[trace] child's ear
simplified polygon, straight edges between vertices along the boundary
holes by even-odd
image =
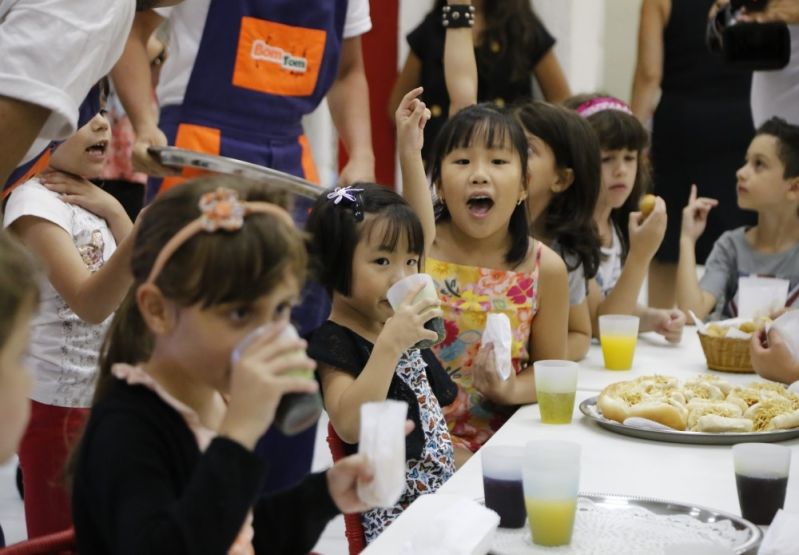
[[[153,334],[158,335],[164,335],[169,333],[173,327],[173,323],[177,321],[175,311],[175,305],[167,300],[163,295],[159,288],[154,284],[148,283],[140,286],[136,293],[136,301],[141,314],[146,324]]]
[[[561,193],[567,190],[574,182],[574,171],[570,168],[558,168],[556,173],[557,177],[551,188],[552,191],[556,193]]]

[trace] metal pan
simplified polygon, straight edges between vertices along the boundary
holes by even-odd
[[[201,169],[212,173],[236,176],[259,182],[263,182],[280,190],[311,199],[315,199],[323,192],[323,188],[305,179],[276,170],[251,163],[227,157],[197,152],[170,146],[164,147],[149,147],[147,152],[163,165],[180,168],[185,167]]]
[[[736,515],[697,505],[692,505],[652,498],[609,494],[581,493],[580,498],[589,500],[607,510],[627,510],[638,506],[657,515],[669,516],[682,515],[691,517],[703,523],[713,523],[728,520],[740,538],[735,544],[730,546],[735,553],[742,555],[754,554],[762,539],[762,533],[759,527]],[[568,547],[560,548],[543,548],[532,545],[529,531],[526,526],[520,529],[498,529],[490,552],[496,555],[527,555],[552,550],[556,552],[573,553]],[[619,555],[624,555],[625,551],[618,551]]]
[[[730,445],[747,442],[776,442],[799,438],[799,428],[787,430],[740,433],[713,433],[670,430],[653,430],[628,426],[606,418],[602,416],[597,404],[598,395],[584,400],[579,406],[580,411],[588,418],[594,421],[600,426],[614,432],[638,438],[656,441],[693,444],[718,445]]]

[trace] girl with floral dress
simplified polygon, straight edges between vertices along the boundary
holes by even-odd
[[[421,224],[411,208],[399,195],[379,185],[364,183],[328,192],[318,199],[309,217],[310,251],[318,282],[326,287],[332,298],[330,318],[311,337],[308,352],[316,360],[326,408],[335,432],[343,442],[345,452],[354,453],[358,447],[360,408],[363,403],[393,399],[408,403],[408,417],[416,425],[406,439],[406,485],[398,502],[393,507],[375,508],[361,514],[366,542],[372,541],[418,496],[436,491],[454,472],[452,441],[440,408],[455,399],[456,388],[431,351],[414,347],[422,340],[436,340],[439,335],[423,326],[431,319],[442,315],[438,300],[414,300],[421,287],[414,289],[395,311],[387,301],[387,291],[394,283],[420,270],[424,244]]]
[[[443,126],[434,148],[431,175],[440,209],[436,217],[421,157],[424,125],[430,113],[419,99],[421,87],[405,95],[396,115],[404,194],[421,219],[428,258],[426,268],[436,282],[443,309],[447,334],[446,339],[434,349],[458,387],[458,400],[446,413],[458,458],[466,457],[478,449],[510,415],[516,406],[537,401],[531,361],[566,357],[568,306],[568,285],[565,265],[556,253],[528,236],[526,200],[528,144],[522,129],[513,118],[489,105],[471,106],[457,113]],[[507,314],[513,331],[512,362],[515,371],[503,382],[494,368],[493,345],[480,342],[487,315],[493,311]]]

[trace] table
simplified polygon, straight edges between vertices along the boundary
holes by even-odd
[[[577,406],[581,401],[594,395],[608,384],[639,376],[657,373],[685,379],[707,372],[701,348],[692,328],[687,328],[683,343],[677,346],[670,346],[651,334],[644,334],[639,342],[633,369],[629,371],[609,371],[602,368],[602,355],[598,345],[592,345],[580,369],[573,422],[566,425],[546,425],[541,423],[538,405],[522,406],[489,441],[489,445],[522,445],[533,439],[558,439],[578,442],[582,447],[580,489],[584,492],[643,496],[702,506],[740,515],[730,446],[685,445],[630,438],[604,429],[581,415]],[[483,498],[480,454],[466,462],[437,493]],[[412,504],[364,553],[387,555],[400,553],[414,531],[408,524],[415,510]],[[780,443],[793,449],[791,471],[785,509],[799,513],[799,439]],[[746,384],[759,378],[752,374],[741,375],[713,372],[735,383]]]

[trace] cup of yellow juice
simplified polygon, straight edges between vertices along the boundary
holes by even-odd
[[[579,485],[580,463],[580,445],[575,442],[542,440],[528,442],[525,448],[525,454],[522,470],[523,486],[526,510],[533,543],[544,546],[554,546],[570,544],[575,522],[576,508]]]
[[[567,424],[571,422],[574,408],[574,401],[577,384],[578,366],[575,362],[563,360],[543,360],[534,362],[534,373],[537,398],[541,416],[541,421],[546,424]]]
[[[599,319],[599,328],[600,342],[603,354],[605,368],[612,370],[629,370],[632,366],[638,334],[639,320],[638,316],[622,315],[601,315]]]

